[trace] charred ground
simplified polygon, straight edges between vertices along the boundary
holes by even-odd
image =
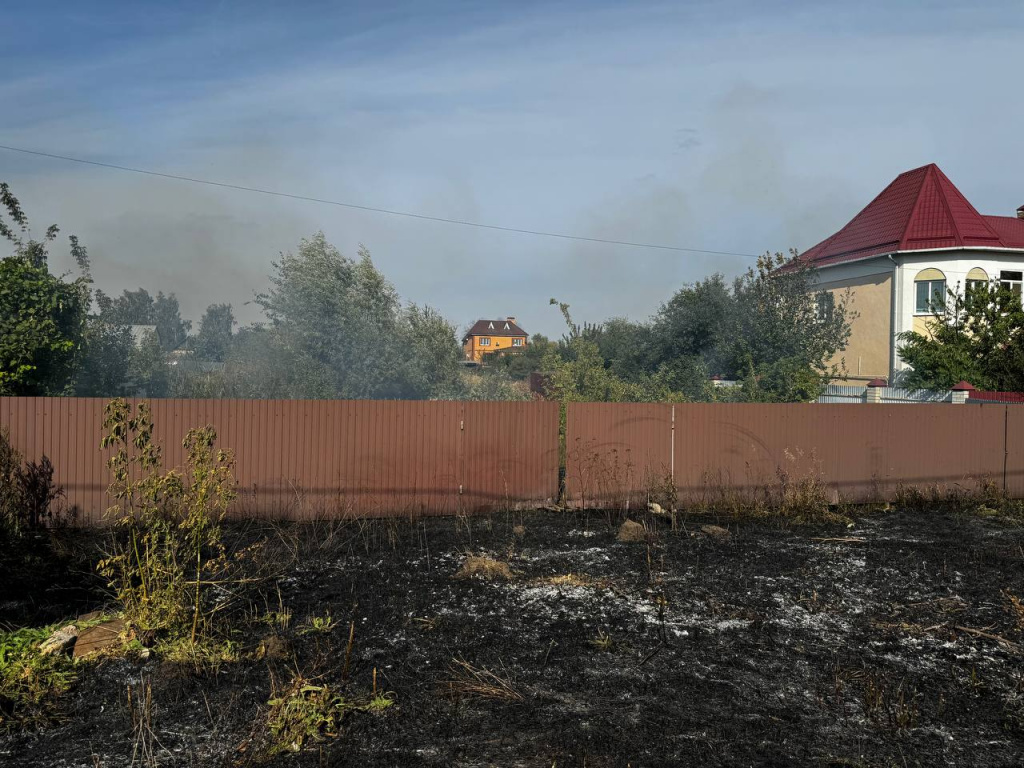
[[[847,526],[784,527],[773,521],[683,518],[675,530],[653,518],[641,542],[617,541],[619,518],[579,513],[496,514],[492,517],[281,526],[253,524],[228,530],[237,545],[271,540],[280,568],[231,640],[235,659],[194,665],[132,650],[78,665],[75,685],[57,701],[51,719],[0,734],[0,761],[7,765],[97,766],[160,765],[572,766],[739,765],[1019,765],[1024,759],[1024,617],[1013,599],[1024,595],[1024,530],[994,518],[932,510],[867,514]],[[269,703],[298,678],[316,690],[325,685],[354,706],[298,752],[270,755]],[[102,605],[102,593],[91,591],[91,603],[71,587],[32,601],[7,600],[5,621],[57,619],[63,603],[65,617]],[[459,574],[469,554],[508,565]],[[375,675],[377,694],[390,693],[393,706],[371,709]],[[142,715],[138,692],[149,687],[152,703]],[[727,536],[702,525],[726,525]]]

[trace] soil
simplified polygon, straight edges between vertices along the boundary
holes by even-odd
[[[292,612],[287,628],[248,629],[238,641],[264,650],[201,673],[156,655],[89,661],[50,725],[0,735],[0,764],[11,766],[143,766],[141,742],[161,765],[531,766],[794,765],[834,766],[919,765],[1020,766],[1024,759],[1024,617],[1014,611],[1010,595],[1024,596],[1024,530],[982,517],[936,511],[879,513],[858,518],[852,527],[784,527],[765,522],[690,517],[674,532],[663,519],[644,520],[649,535],[639,543],[616,540],[622,517],[548,512],[301,529],[302,554],[272,588],[273,601],[259,610]],[[378,713],[352,712],[337,733],[294,753],[266,758],[267,700],[296,673],[335,687],[353,702],[367,699],[371,693],[375,669],[378,689],[392,693],[395,705]],[[453,578],[469,554],[508,563],[512,579]],[[136,737],[128,691],[150,684],[153,702],[147,742]],[[465,685],[467,664],[506,686],[490,695]],[[330,614],[331,627],[311,632],[311,620]],[[729,536],[701,531],[708,523],[728,528]],[[350,624],[355,630],[347,677],[345,671]]]

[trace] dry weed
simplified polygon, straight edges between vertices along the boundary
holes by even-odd
[[[465,696],[510,701],[523,701],[525,698],[523,694],[508,677],[503,677],[492,671],[472,665],[460,657],[455,657],[450,666],[451,678],[443,682],[451,696]]]
[[[511,580],[513,575],[508,564],[486,556],[480,556],[468,555],[454,577],[459,579],[472,578],[479,578],[492,581],[497,580]]]

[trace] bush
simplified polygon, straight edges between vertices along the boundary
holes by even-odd
[[[0,535],[7,539],[16,538],[26,532],[38,530],[62,517],[55,503],[65,497],[64,489],[53,482],[54,468],[49,458],[44,455],[40,461],[23,462],[23,457],[11,444],[8,430],[4,429],[0,431]]]
[[[105,410],[103,448],[114,447],[115,453],[107,462],[113,476],[108,493],[117,502],[107,512],[120,531],[109,556],[99,563],[100,572],[109,580],[130,626],[145,633],[162,632],[194,642],[212,611],[211,578],[224,569],[226,558],[221,539],[221,521],[235,495],[231,453],[213,449],[217,434],[211,426],[189,430],[183,442],[187,455],[185,472],[163,472],[161,450],[153,441],[153,425],[147,403],[140,403],[133,416],[131,406],[123,398],[109,402]]]

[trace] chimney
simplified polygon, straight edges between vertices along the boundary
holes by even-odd
[[[1024,204],[1017,209],[1017,218],[1020,219],[1024,219]]]
[[[514,316],[507,316],[506,319],[508,322],[515,323],[516,321],[516,317]],[[1024,218],[1024,206],[1022,206],[1022,211],[1018,211],[1018,215]]]

